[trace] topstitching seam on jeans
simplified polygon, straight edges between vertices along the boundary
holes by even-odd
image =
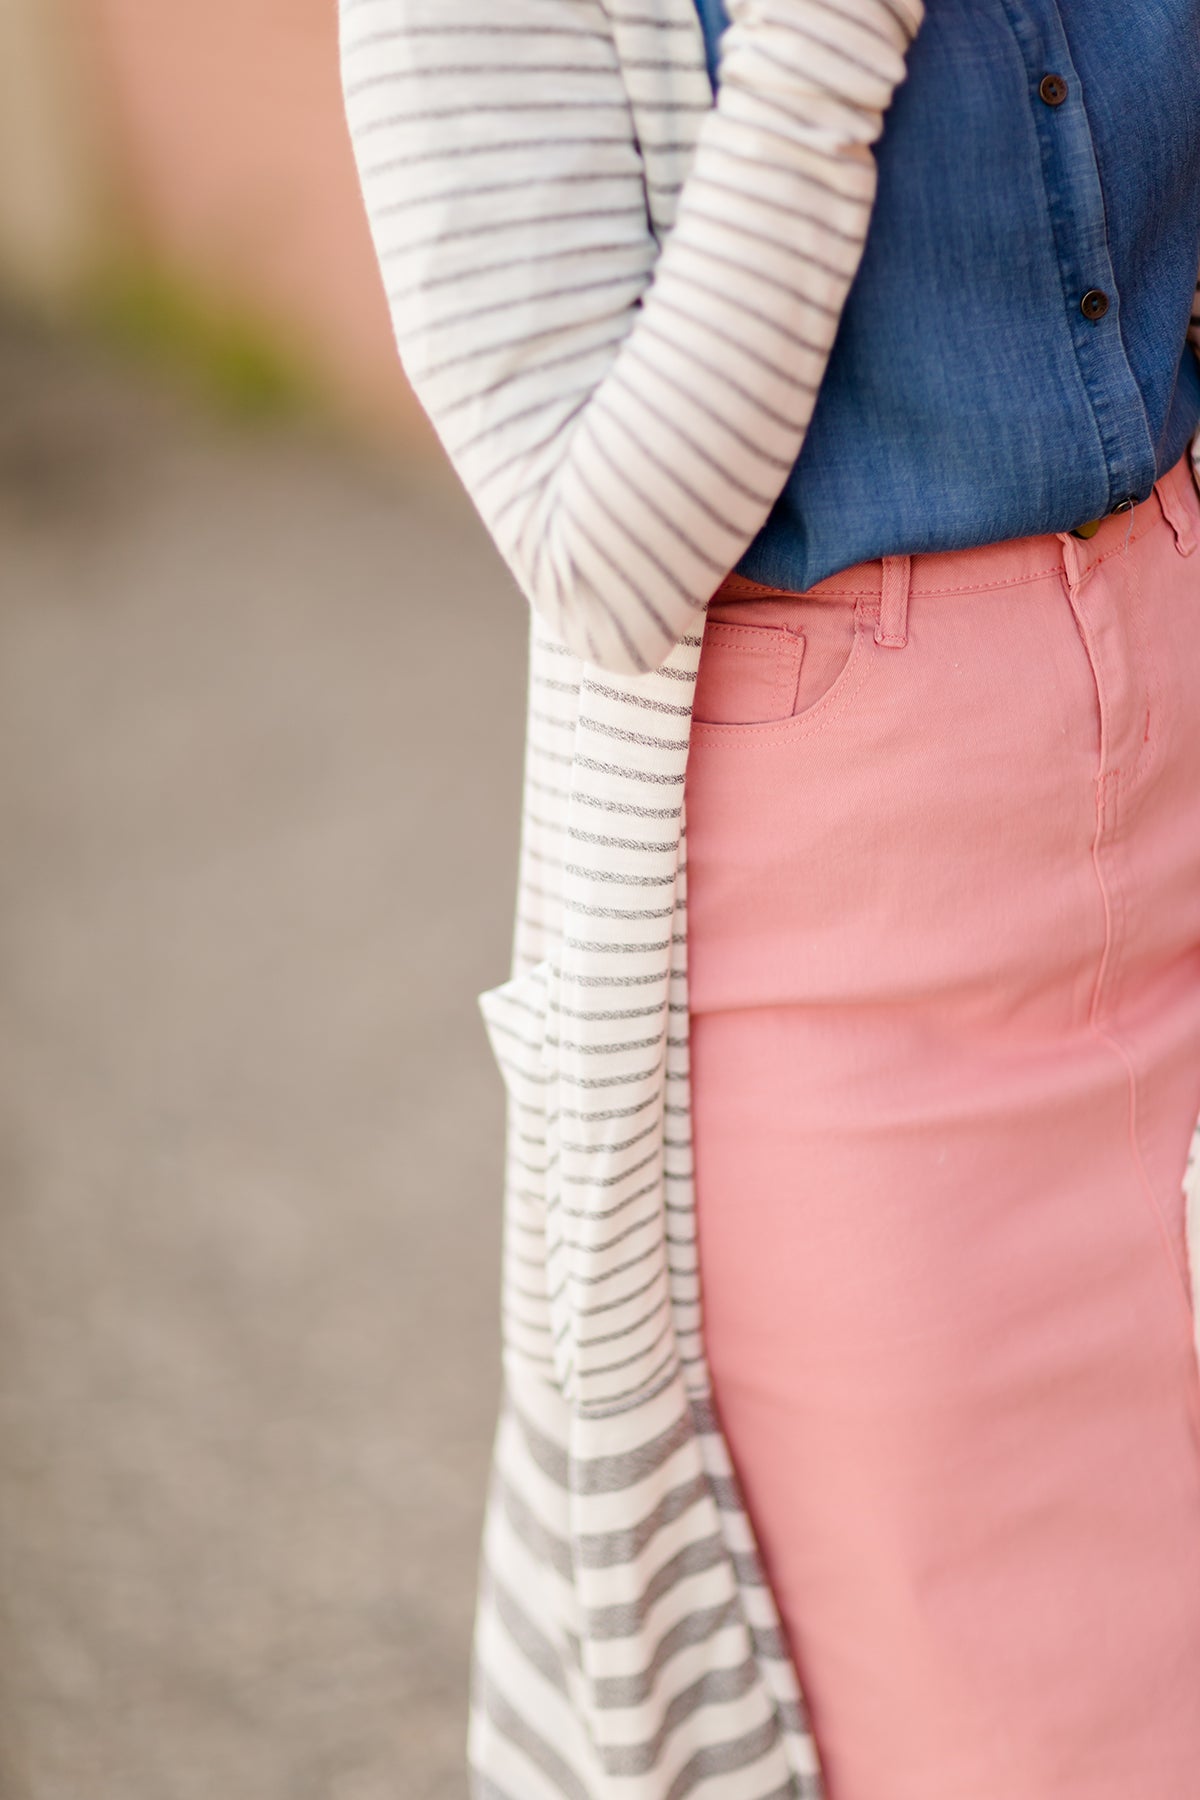
[[[796,739],[808,736],[813,723],[827,723],[845,707],[857,692],[870,668],[870,660],[866,653],[869,647],[863,629],[856,622],[854,638],[847,662],[826,694],[800,713],[781,720],[758,723],[734,724],[693,720],[692,739],[706,732],[714,732],[727,743],[743,740],[747,737],[786,733]],[[859,666],[852,680],[848,680],[855,659]]]
[[[1187,1266],[1181,1267],[1176,1256],[1168,1224],[1146,1167],[1139,1134],[1140,1114],[1138,1107],[1137,1072],[1132,1055],[1120,1036],[1107,1026],[1093,1025],[1093,1035],[1107,1044],[1116,1053],[1125,1071],[1128,1097],[1127,1125],[1129,1142],[1142,1199],[1149,1209],[1160,1245],[1165,1265],[1163,1273],[1182,1308],[1190,1367],[1190,1403],[1195,1424],[1200,1430],[1200,1365],[1195,1352],[1196,1317],[1193,1306],[1190,1272]]]
[[[738,624],[712,617],[707,628],[714,634],[713,641],[717,641],[715,633],[723,632],[746,637],[745,648],[766,652],[776,656],[785,645],[781,634],[795,635],[785,626],[762,623],[750,624]]]
[[[1142,663],[1145,669],[1148,694],[1144,735],[1135,755],[1130,772],[1131,778],[1135,775],[1140,779],[1157,762],[1162,722],[1161,693],[1157,677],[1155,659],[1151,656],[1142,604],[1142,583],[1140,567],[1127,564],[1126,570],[1130,591],[1127,595],[1127,607],[1133,630],[1140,648]],[[1154,728],[1157,719],[1158,729]]]
[[[719,655],[722,641],[734,649],[735,645],[716,636],[717,632],[725,632],[754,654],[768,653],[771,660],[770,678],[773,694],[778,694],[780,706],[786,700],[790,711],[783,718],[792,716],[806,645],[804,635],[791,627],[756,624],[742,626],[715,619],[706,628],[715,634],[706,644],[709,655],[715,652]],[[692,729],[708,724],[740,726],[744,724],[767,723],[776,721],[733,721],[705,720],[697,717],[693,706]],[[706,648],[703,644],[698,672],[697,685],[705,668],[712,672],[713,662],[705,660]]]
[[[1119,819],[1117,800],[1120,771],[1114,767],[1100,771],[1096,778],[1096,822],[1091,853],[1093,871],[1103,909],[1104,925],[1104,940],[1093,984],[1088,1013],[1088,1024],[1093,1031],[1100,1030],[1101,1002],[1110,984],[1110,974],[1119,933],[1119,924],[1116,916],[1120,894],[1109,886],[1101,865],[1101,852],[1106,823],[1111,820],[1114,835]]]
[[[1097,816],[1097,834],[1093,844],[1093,866],[1105,911],[1105,941],[1089,1014],[1089,1027],[1094,1038],[1108,1045],[1117,1055],[1125,1069],[1128,1101],[1127,1130],[1142,1198],[1149,1207],[1165,1261],[1163,1273],[1183,1310],[1189,1352],[1194,1344],[1196,1327],[1189,1270],[1180,1268],[1173,1249],[1167,1223],[1147,1171],[1138,1134],[1136,1071],[1130,1052],[1111,1024],[1100,1016],[1100,999],[1105,991],[1110,997],[1117,992],[1118,959],[1127,934],[1127,899],[1116,856],[1106,859],[1110,878],[1106,879],[1100,864],[1101,835],[1109,785],[1119,796],[1121,771],[1114,767],[1101,777],[1097,786],[1105,801]],[[1124,842],[1124,809],[1117,802],[1106,847],[1113,852]],[[1197,1377],[1191,1384],[1190,1402],[1195,1426],[1200,1432],[1200,1364],[1193,1353],[1191,1360]]]
[[[1058,573],[1059,565],[1013,577],[968,584],[953,583],[945,586],[928,587],[914,581],[910,583],[909,594],[910,599],[924,596],[965,593],[1006,588],[1042,579]],[[828,597],[850,597],[872,599],[880,599],[880,588],[824,589],[818,593],[807,592],[794,598],[810,597],[818,600]]]

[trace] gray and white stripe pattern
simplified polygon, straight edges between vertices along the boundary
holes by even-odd
[[[522,589],[575,656],[620,674],[658,669],[767,514],[799,449],[864,238],[875,190],[874,141],[916,23],[915,0],[735,0],[724,45],[720,104],[713,108],[697,18],[688,0],[342,0],[344,86],[352,136],[402,358],[412,384]]]
[[[467,1755],[477,1800],[819,1800],[822,1782],[800,1690],[715,1413],[703,1355],[693,1213],[687,1014],[685,765],[705,603],[760,526],[799,451],[874,204],[874,143],[922,14],[921,0],[731,0],[714,107],[693,0],[340,0],[343,80],[351,135],[403,364],[451,459],[531,604],[525,780],[512,978],[479,997],[508,1098],[502,1290],[504,1384],[480,1562]]]

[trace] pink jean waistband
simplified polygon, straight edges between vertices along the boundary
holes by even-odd
[[[1056,573],[1066,564],[1073,579],[1110,555],[1117,554],[1163,518],[1171,525],[1184,552],[1194,547],[1200,527],[1200,499],[1187,450],[1183,456],[1158,480],[1147,499],[1127,512],[1108,515],[1091,538],[1079,539],[1069,531],[1037,534],[956,550],[917,553],[905,558],[879,558],[852,565],[801,591],[763,585],[731,572],[709,602],[826,596],[845,599],[880,596],[886,563],[906,562],[910,594],[959,593],[1009,587]]]

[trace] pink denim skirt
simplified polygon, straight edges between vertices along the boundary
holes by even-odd
[[[687,898],[696,1191],[705,1340],[718,1409],[811,1714],[829,1800],[1196,1800],[1200,1793],[1200,1388],[1181,1184],[1200,1092],[1200,504],[1186,459],[1137,507],[1084,541],[1067,532],[860,565],[794,595],[730,578],[707,610],[686,786]]]

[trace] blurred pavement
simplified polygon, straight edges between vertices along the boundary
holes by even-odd
[[[463,1800],[467,1657],[486,1469],[497,1396],[502,1093],[474,1003],[477,992],[506,978],[512,927],[525,669],[526,610],[448,475],[292,429],[228,427],[92,351],[8,324],[0,333],[0,1800]]]

